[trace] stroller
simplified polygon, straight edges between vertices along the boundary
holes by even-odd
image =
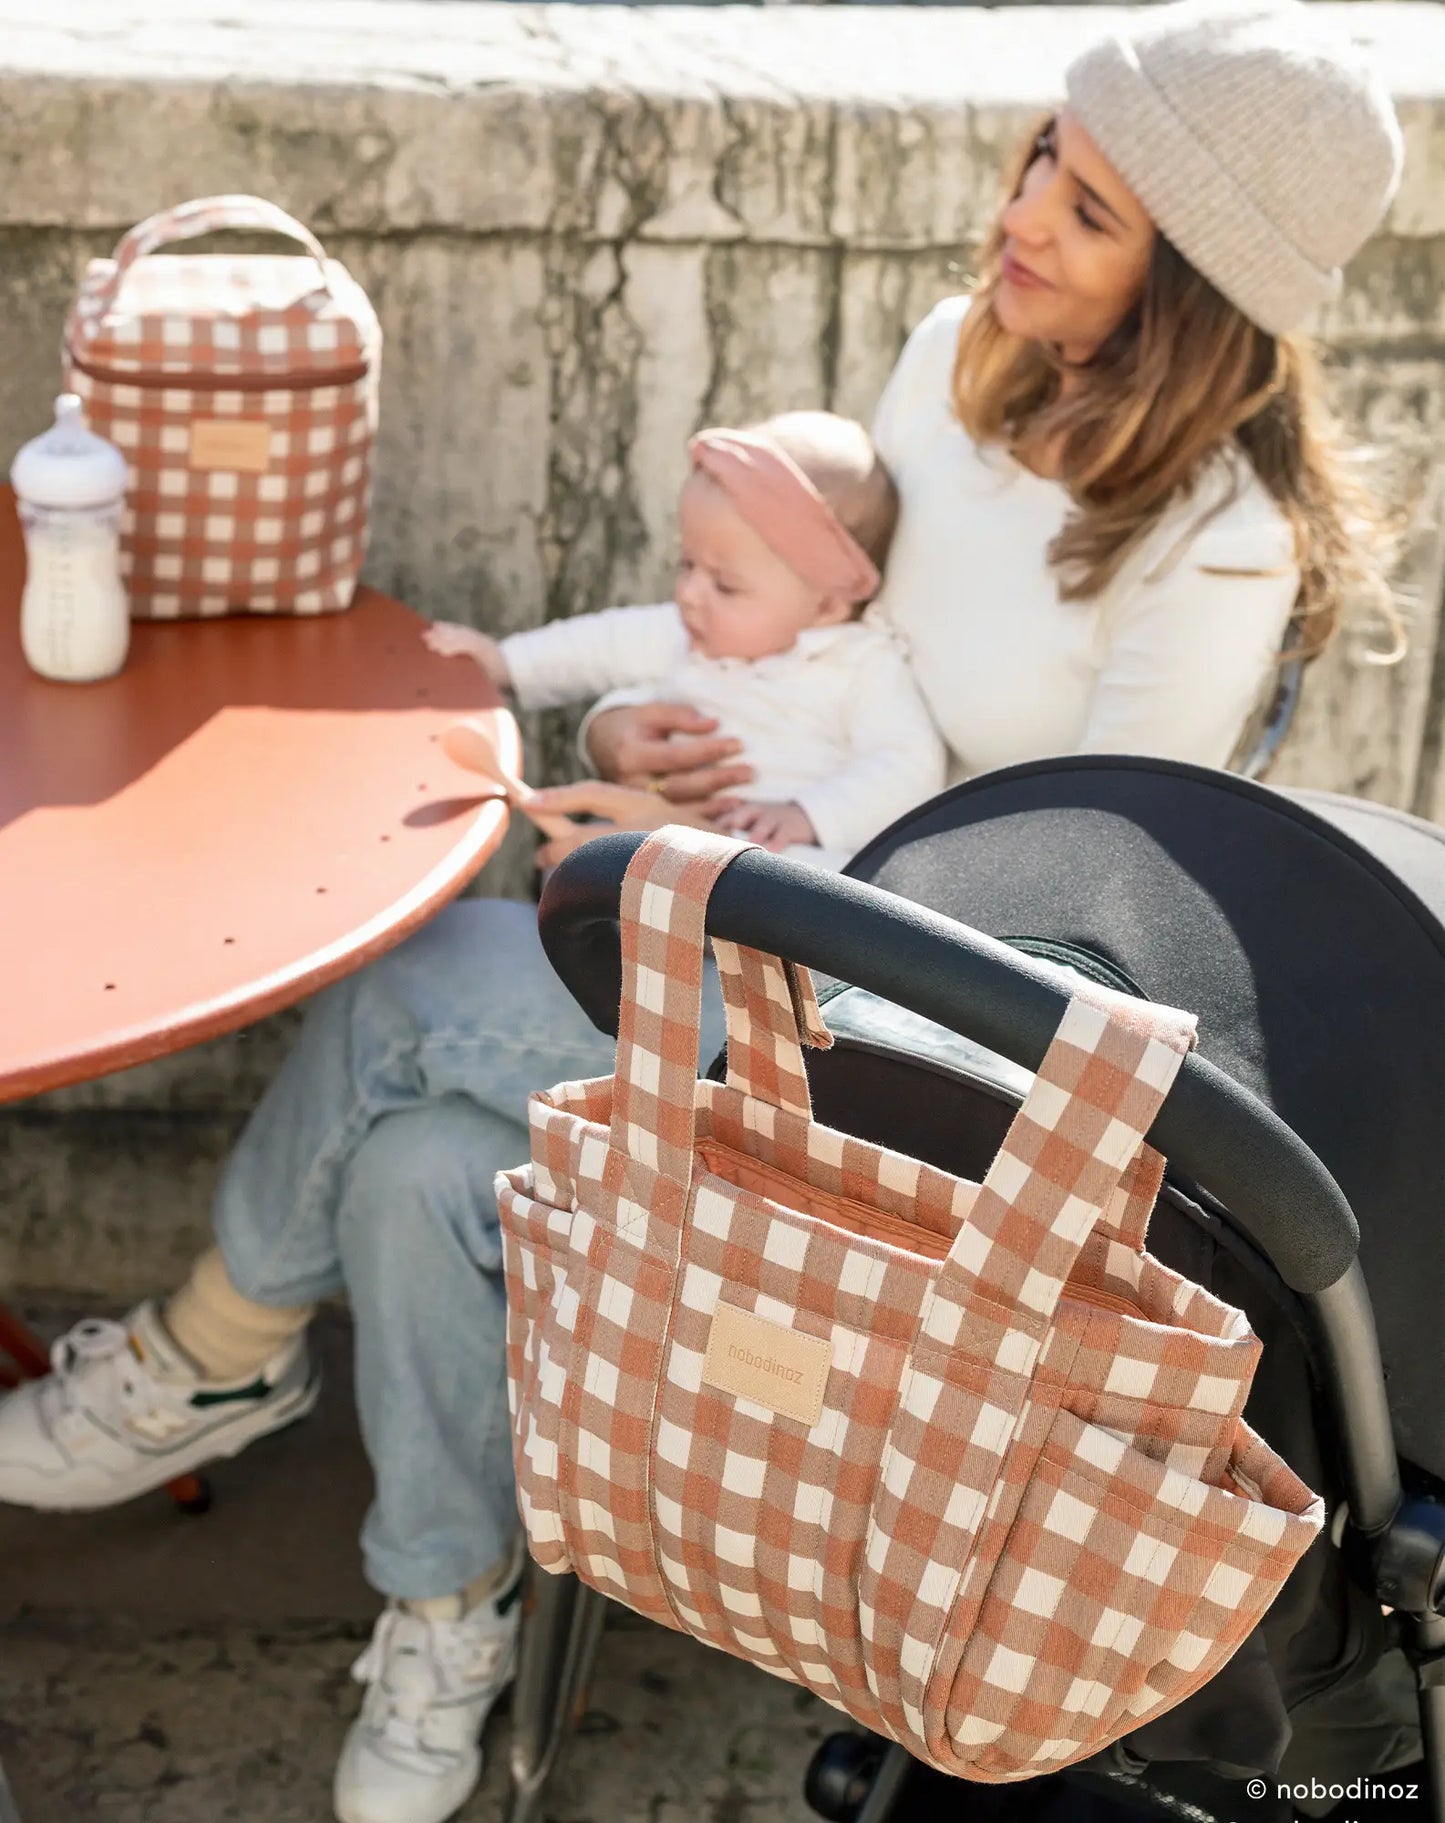
[[[1265,1348],[1245,1416],[1326,1501],[1332,1520],[1252,1637],[1218,1676],[1173,1710],[1084,1763],[1028,1784],[949,1790],[958,1815],[992,1821],[1142,1813],[1230,1823],[1326,1816],[1342,1796],[1352,1814],[1445,1819],[1445,1409],[1430,1348],[1445,1271],[1440,1158],[1445,1111],[1445,831],[1378,806],[1317,793],[1276,793],[1219,772],[1147,760],[1075,758],[1011,768],[943,794],[884,832],[836,879],[755,852],[739,858],[714,889],[708,930],[826,972],[822,997],[835,1048],[807,1054],[815,1118],[976,1180],[988,1166],[1068,998],[1060,969],[1199,1013],[1201,1036],[1149,1138],[1171,1163],[1150,1233],[1150,1252],[1247,1313]],[[512,1823],[530,1823],[585,1686],[606,1603],[570,1578],[537,1575],[514,1699]],[[598,1027],[614,1030],[621,983],[616,920],[621,879],[638,839],[619,836],[588,843],[551,878],[541,904],[542,939],[561,977]],[[806,1774],[811,1808],[838,1823],[885,1823],[915,1771],[901,1747],[848,1731],[827,1739]]]

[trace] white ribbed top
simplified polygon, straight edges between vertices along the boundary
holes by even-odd
[[[879,405],[874,436],[899,486],[903,510],[878,607],[910,651],[915,677],[952,752],[954,778],[1041,757],[1078,752],[1145,754],[1217,766],[1228,763],[1253,706],[1269,686],[1298,585],[1287,523],[1242,459],[1215,463],[1190,500],[1171,510],[1104,597],[1091,603],[1063,603],[1045,554],[1071,506],[1065,489],[973,444],[953,414],[949,398],[953,358],[967,299],[955,297],[939,305],[911,336]],[[1238,484],[1237,498],[1198,528],[1230,484]]]

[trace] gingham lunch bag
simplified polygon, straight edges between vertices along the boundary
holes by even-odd
[[[349,607],[366,550],[373,447],[377,425],[381,336],[375,313],[360,286],[301,223],[262,198],[237,195],[197,199],[151,217],[123,236],[113,258],[90,263],[65,331],[66,386],[81,396],[90,427],[120,446],[130,469],[121,559],[134,615],[144,618],[223,614],[234,611],[318,613]],[[263,231],[301,243],[303,254],[173,254],[158,249],[221,229]]]
[[[509,1375],[519,1504],[534,1557],[655,1618],[804,1686],[942,1771],[988,1782],[1030,1777],[1079,1760],[1178,1703],[1218,1671],[1258,1622],[1322,1523],[1322,1504],[1240,1418],[1260,1350],[1243,1317],[1147,1255],[1143,1241],[1164,1165],[1141,1142],[1192,1040],[1192,1017],[1082,984],[981,1187],[813,1122],[799,1042],[829,1043],[806,974],[770,956],[715,941],[729,1030],[727,1083],[696,1081],[705,901],[741,844],[677,828],[645,842],[628,872],[622,902],[624,985],[615,1077],[565,1084],[531,1100],[532,1164],[498,1177],[509,1302]]]

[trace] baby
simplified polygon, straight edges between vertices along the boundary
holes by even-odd
[[[689,443],[690,472],[680,498],[681,561],[674,603],[621,608],[556,621],[498,642],[468,627],[440,622],[426,633],[433,651],[471,656],[527,710],[579,703],[681,702],[717,719],[720,733],[738,739],[755,777],[719,825],[771,849],[837,867],[901,813],[942,789],[944,747],[892,635],[862,613],[876,593],[898,513],[894,486],[862,425],[822,412],[793,412],[746,430],[708,429]]]

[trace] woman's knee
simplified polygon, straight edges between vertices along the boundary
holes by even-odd
[[[526,1152],[526,1135],[462,1096],[448,1096],[384,1116],[372,1126],[351,1160],[338,1208],[337,1241],[348,1283],[360,1274],[395,1283],[470,1266],[486,1272],[500,1272],[501,1250],[493,1182],[497,1171],[522,1162]]]
[[[535,909],[517,902],[466,901],[448,908],[400,946],[317,999],[312,1017],[320,1027],[342,1024],[354,1066],[364,1080],[400,1070],[429,1093],[486,1088],[475,1072],[490,1072],[495,1051],[504,1070],[508,1051],[527,1033],[561,1022],[544,1017],[552,996],[566,997],[551,973],[537,935]]]

